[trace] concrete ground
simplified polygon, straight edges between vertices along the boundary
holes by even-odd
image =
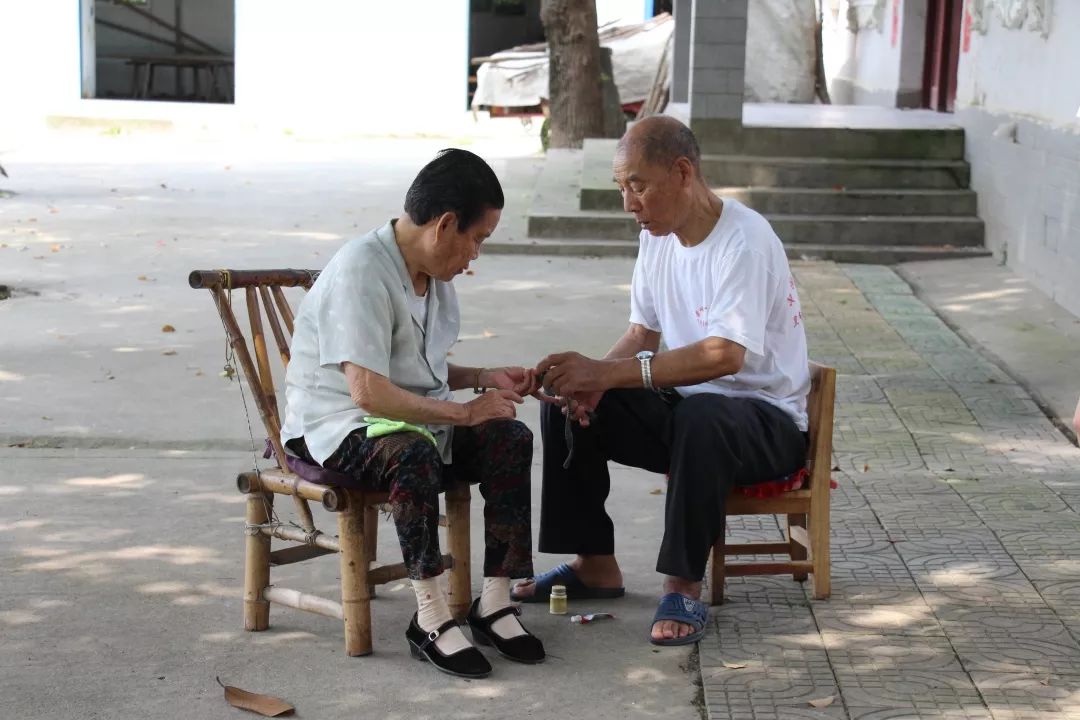
[[[375,656],[347,659],[336,621],[275,607],[265,634],[240,630],[242,496],[233,490],[232,476],[253,464],[250,443],[264,436],[254,414],[249,434],[238,383],[222,379],[223,335],[208,296],[186,288],[186,273],[195,267],[320,266],[345,239],[391,216],[414,172],[446,139],[381,142],[211,141],[66,133],[2,156],[17,195],[0,200],[0,282],[15,290],[0,306],[0,399],[9,410],[0,417],[0,496],[0,694],[8,716],[41,718],[236,717],[213,679],[289,699],[302,717],[593,717],[988,718],[1067,717],[1080,712],[1080,617],[1076,610],[1080,545],[1080,454],[1047,419],[1023,384],[963,338],[977,339],[1001,359],[1032,332],[985,338],[961,317],[944,322],[888,267],[796,263],[813,356],[840,369],[836,432],[837,489],[833,495],[833,597],[809,602],[806,588],[783,578],[732,580],[698,658],[690,649],[655,649],[644,640],[659,586],[652,568],[661,530],[662,478],[619,467],[611,502],[629,594],[625,600],[572,609],[615,611],[615,622],[581,627],[528,605],[523,619],[545,640],[552,660],[536,668],[495,660],[492,678],[471,683],[447,678],[410,659],[401,635],[414,606],[406,584],[386,586],[374,604]],[[484,256],[459,283],[464,324],[454,358],[464,364],[530,363],[557,349],[603,353],[626,323],[630,260]],[[491,160],[507,186],[508,206],[497,239],[509,241],[521,232],[537,169],[533,136],[475,140],[470,147]],[[283,569],[274,580],[333,596],[338,566],[333,557]],[[1080,347],[1066,334],[1038,333],[1042,356],[1066,357]],[[777,535],[776,523],[733,522],[737,535]],[[393,527],[380,524],[382,557],[397,557]],[[481,502],[473,502],[474,565],[480,562]],[[1052,377],[1065,387],[1065,365],[1030,383],[1036,393]],[[536,430],[537,408],[531,400],[520,415]],[[538,569],[565,558],[537,556]],[[936,298],[923,282],[919,297]]]

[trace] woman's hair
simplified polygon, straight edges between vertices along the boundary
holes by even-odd
[[[461,149],[451,148],[443,150],[417,174],[406,195],[404,210],[416,225],[424,225],[446,212],[454,212],[458,218],[458,231],[464,231],[480,218],[489,209],[501,210],[504,206],[504,195],[499,181],[491,167],[481,158],[474,153]]]

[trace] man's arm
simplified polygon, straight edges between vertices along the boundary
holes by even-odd
[[[603,360],[594,360],[575,353],[560,353],[544,358],[537,367],[538,372],[546,371],[545,383],[559,395],[586,392],[600,392],[614,388],[641,388],[643,384],[640,361],[633,356],[641,350],[658,348],[660,335],[639,325],[632,325]],[[710,337],[691,345],[655,355],[651,362],[652,381],[655,387],[670,387],[696,384],[736,373],[742,368],[745,357],[745,347],[724,338]]]
[[[520,396],[510,391],[500,390],[484,394],[464,404],[423,397],[399,388],[384,376],[352,363],[345,361],[342,365],[354,404],[375,416],[421,424],[434,424],[464,426],[476,425],[491,419],[516,417],[514,404],[524,402]]]
[[[631,323],[626,331],[604,357],[605,360],[625,358],[633,358],[639,351],[649,350],[654,352],[658,351],[661,334],[639,324]]]
[[[685,347],[656,354],[652,359],[650,365],[653,384],[656,388],[694,385],[740,372],[745,358],[745,347],[725,338],[710,337]],[[631,388],[643,386],[640,360],[632,358],[616,361],[612,367],[609,388]]]

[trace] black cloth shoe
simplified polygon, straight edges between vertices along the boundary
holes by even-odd
[[[482,653],[473,646],[449,655],[443,654],[434,642],[440,635],[458,626],[457,621],[452,619],[430,633],[423,630],[417,623],[418,614],[415,613],[405,634],[413,657],[420,660],[427,660],[441,672],[465,678],[484,678],[491,673],[492,667]]]
[[[543,662],[546,656],[543,646],[540,640],[526,629],[526,634],[506,639],[502,638],[490,627],[496,620],[507,615],[520,616],[521,612],[518,607],[510,606],[497,611],[486,617],[481,617],[479,613],[479,598],[473,602],[467,617],[467,622],[472,631],[474,639],[479,645],[493,646],[499,654],[508,659],[525,664],[537,664]]]

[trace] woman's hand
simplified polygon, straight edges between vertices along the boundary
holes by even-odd
[[[508,390],[522,397],[535,395],[539,389],[539,383],[534,369],[514,366],[491,368],[483,370],[480,375],[481,385],[485,387],[492,387],[502,390]]]
[[[515,404],[523,404],[523,398],[512,390],[500,389],[493,389],[464,404],[466,415],[464,426],[475,426],[494,419],[512,419],[516,417],[516,409]]]

